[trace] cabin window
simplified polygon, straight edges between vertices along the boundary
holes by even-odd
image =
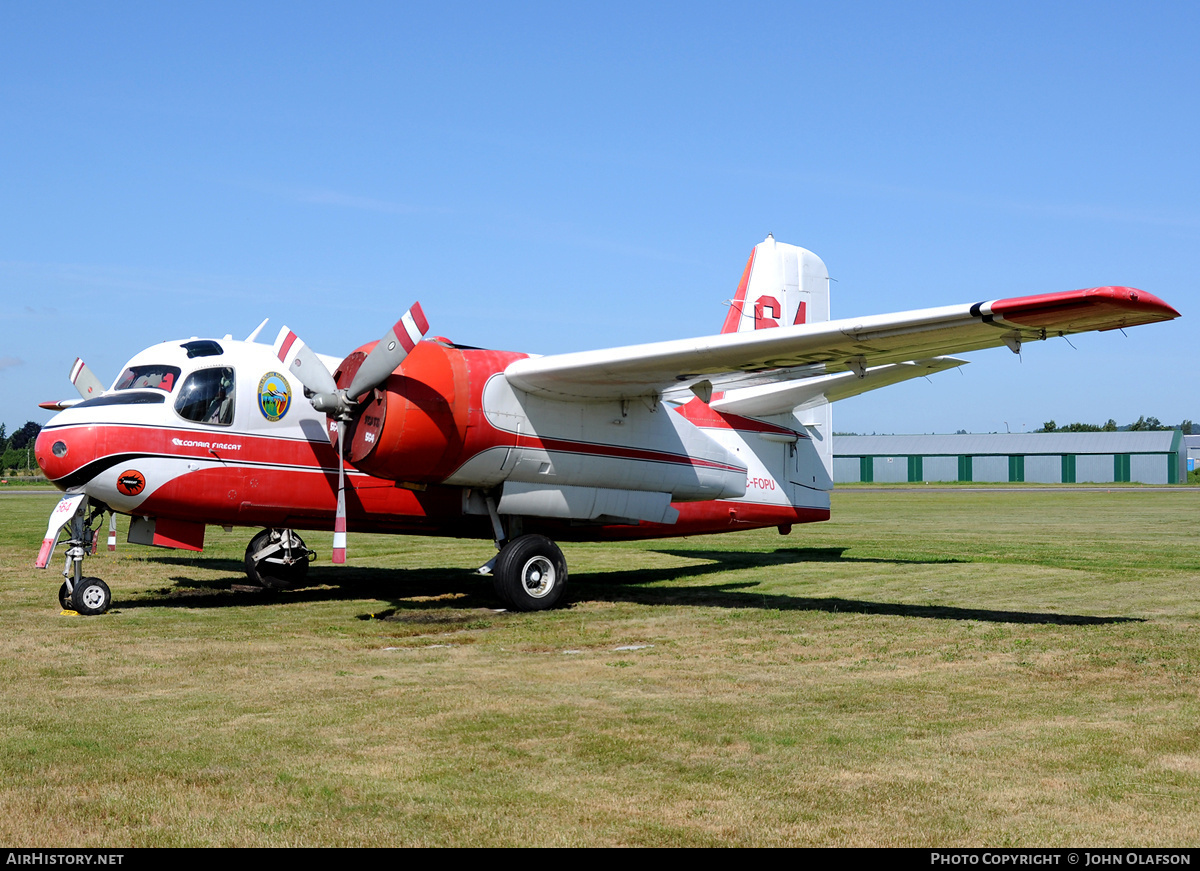
[[[213,425],[230,426],[233,421],[235,394],[234,369],[225,367],[198,370],[189,375],[183,384],[175,404],[175,409],[180,416],[189,421]]]
[[[178,367],[163,365],[141,365],[127,368],[118,380],[114,389],[119,390],[154,388],[160,389],[170,393],[176,384],[181,371]]]

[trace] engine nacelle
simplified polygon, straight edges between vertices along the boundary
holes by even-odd
[[[411,483],[435,483],[441,481],[462,462],[468,420],[469,394],[467,369],[461,352],[432,340],[418,343],[397,372],[391,375],[382,387],[363,397],[360,410],[348,425],[346,435],[346,459],[361,471],[382,478]],[[347,387],[371,349],[373,344],[364,346],[348,356],[334,374],[339,388]]]

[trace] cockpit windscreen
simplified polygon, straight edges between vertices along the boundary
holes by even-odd
[[[114,390],[122,390],[152,388],[163,390],[169,393],[173,390],[181,371],[178,367],[163,365],[141,365],[127,368],[118,380],[115,386]]]

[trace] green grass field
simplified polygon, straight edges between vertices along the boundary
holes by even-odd
[[[633,544],[563,546],[571,568],[567,608],[537,615],[496,612],[489,582],[468,572],[491,555],[490,543],[350,535],[351,565],[328,565],[329,535],[307,536],[320,555],[306,588],[272,596],[232,592],[251,531],[211,528],[201,556],[125,545],[88,563],[114,589],[114,611],[95,619],[59,615],[57,571],[31,568],[55,495],[0,496],[0,665],[4,700],[0,738],[0,841],[15,845],[173,846],[178,845],[1194,845],[1200,841],[1200,552],[1194,527],[1200,491],[1147,492],[1124,488],[1110,492],[849,492],[834,494],[834,520],[797,529]]]

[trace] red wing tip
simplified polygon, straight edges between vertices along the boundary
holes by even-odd
[[[1122,286],[1103,286],[1063,292],[997,300],[991,304],[990,309],[993,314],[1008,320],[1020,321],[1022,317],[1047,315],[1091,308],[1123,311],[1146,318],[1136,323],[1173,319],[1180,317],[1180,313],[1157,296],[1137,288]]]
[[[1160,298],[1155,295],[1137,288],[1122,286],[1106,286],[1080,291],[1084,294],[1110,299],[1117,303],[1127,304],[1145,311],[1155,311],[1173,318],[1180,317],[1180,313]]]

